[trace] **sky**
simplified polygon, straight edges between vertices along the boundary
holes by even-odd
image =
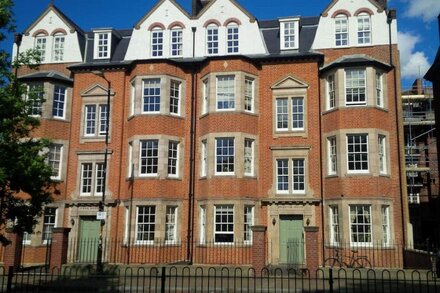
[[[398,37],[401,60],[402,87],[405,89],[409,88],[415,79],[423,76],[434,60],[437,51],[439,47],[439,28],[437,17],[440,13],[440,0],[388,0],[388,8],[397,8],[398,18]],[[84,30],[88,31],[93,28],[106,27],[112,27],[116,29],[123,29],[132,28],[136,22],[142,18],[155,4],[159,0],[52,0],[58,8]],[[305,16],[318,16],[332,0],[236,0],[259,20],[274,19],[279,17],[296,15]],[[51,0],[14,0],[15,6],[13,10],[16,23],[16,32],[23,32],[47,7]],[[8,52],[12,51],[13,36],[11,35],[0,44],[0,48]],[[191,0],[177,0],[186,10],[190,11],[191,5]]]

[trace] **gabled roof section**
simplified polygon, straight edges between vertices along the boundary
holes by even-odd
[[[382,69],[388,71],[392,69],[391,65],[382,62],[366,55],[362,54],[358,54],[356,55],[352,55],[344,56],[327,65],[320,70],[321,73],[328,71],[335,68],[339,68],[367,66],[371,66]]]
[[[66,83],[73,83],[73,79],[70,78],[61,73],[54,71],[40,71],[38,72],[32,73],[20,76],[19,79],[22,81],[28,81],[47,80],[51,80],[58,81]]]
[[[90,87],[80,94],[82,97],[86,97],[95,96],[93,97],[100,96],[107,96],[107,88],[98,83],[94,84]],[[114,95],[114,91],[111,90],[111,95]]]
[[[145,14],[135,25],[135,29],[139,29],[141,24],[153,14],[164,2],[168,1],[171,3],[178,9],[186,16],[187,16],[189,20],[191,17],[187,11],[174,0],[159,0],[153,7],[150,11]]]
[[[255,22],[256,20],[256,18],[248,11],[236,1],[234,0],[227,0],[234,5],[240,10],[247,16],[249,17],[250,22]],[[198,13],[199,14],[193,17],[197,19],[199,18],[216,2],[221,0],[212,0]]]
[[[332,1],[325,9],[321,14],[323,17],[327,17],[328,15],[329,10],[338,2],[342,0],[332,0]],[[385,8],[379,2],[375,0],[365,0],[368,1],[378,9],[378,12],[382,12]],[[361,1],[359,0],[354,0],[357,1]]]
[[[49,4],[46,10],[33,22],[32,23],[24,32],[25,35],[29,35],[29,33],[46,15],[51,11],[52,11],[70,28],[70,32],[72,33],[76,31],[80,34],[83,35],[84,33],[82,29],[53,4],[51,4],[53,3]]]
[[[288,75],[281,80],[277,82],[271,86],[271,89],[282,89],[301,88],[308,88],[309,86],[308,84],[298,78],[291,75]]]

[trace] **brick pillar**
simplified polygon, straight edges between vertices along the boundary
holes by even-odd
[[[320,263],[319,259],[320,259],[319,255],[321,250],[319,246],[319,227],[309,226],[304,228],[305,233],[306,255],[306,264],[311,276],[316,276],[317,269],[319,268]]]
[[[50,249],[50,259],[49,266],[50,270],[56,269],[61,269],[62,265],[67,262],[68,240],[69,233],[72,228],[63,228],[53,228],[52,235],[52,239]]]
[[[252,265],[255,270],[256,275],[260,275],[262,270],[266,265],[266,232],[267,228],[265,226],[257,225],[251,227],[253,237],[252,248]]]
[[[4,250],[4,266],[7,270],[11,265],[15,270],[20,267],[21,263],[22,245],[23,238],[23,234],[19,234],[15,233],[10,230],[7,230],[7,233],[6,237],[11,243],[6,246]]]

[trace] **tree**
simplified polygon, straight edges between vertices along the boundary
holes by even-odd
[[[15,233],[31,232],[42,212],[43,206],[52,201],[52,193],[56,192],[56,184],[51,180],[52,170],[47,163],[47,151],[50,146],[50,140],[32,137],[34,131],[40,124],[40,120],[31,114],[36,114],[33,105],[44,102],[43,96],[38,88],[28,91],[26,86],[20,83],[13,71],[14,67],[23,66],[36,67],[40,61],[39,53],[33,49],[19,54],[11,64],[8,54],[0,49],[0,231],[0,242],[7,244],[7,240],[3,234],[6,227],[11,228]],[[13,4],[12,0],[0,0],[0,41],[4,40],[7,34],[13,33],[14,25],[12,10]]]

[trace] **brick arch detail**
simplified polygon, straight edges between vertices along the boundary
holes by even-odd
[[[347,10],[343,9],[340,9],[336,11],[332,14],[332,16],[330,17],[334,18],[339,15],[342,14],[346,15],[347,17],[351,17],[351,13]]]
[[[203,26],[203,27],[207,28],[206,27],[211,24],[216,24],[217,26],[221,26],[221,24],[218,20],[212,19],[210,19],[206,21]]]
[[[239,19],[235,18],[230,18],[226,20],[223,25],[226,26],[230,24],[231,23],[237,23],[238,25],[242,25],[241,21]]]
[[[168,29],[171,29],[175,27],[179,27],[183,29],[185,28],[185,26],[182,22],[178,21],[176,21],[172,22],[172,23],[168,25]]]
[[[33,37],[35,37],[42,34],[45,36],[49,36],[49,34],[46,30],[42,29],[38,29],[40,30],[35,31],[32,36]]]
[[[58,29],[53,30],[51,34],[51,36],[53,36],[58,33],[65,35],[67,35],[67,34],[66,30],[65,30],[61,28],[56,28]]]
[[[370,15],[370,16],[374,14],[374,12],[368,8],[361,8],[357,10],[354,14],[354,16],[358,16],[361,13],[366,13]]]
[[[151,31],[155,28],[158,27],[162,29],[163,30],[165,30],[165,26],[161,23],[159,22],[155,22],[153,23],[149,26],[148,30]]]

